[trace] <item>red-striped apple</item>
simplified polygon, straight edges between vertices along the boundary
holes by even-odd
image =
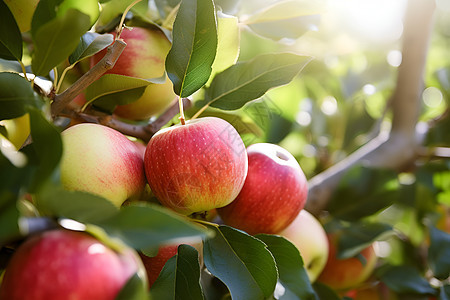
[[[289,225],[297,216],[305,204],[307,196],[307,180],[301,168],[295,158],[285,149],[277,145],[268,143],[259,143],[251,145],[247,148],[248,158],[248,173],[243,188],[235,200],[227,206],[217,210],[225,224],[245,231],[250,234],[265,233],[271,234],[278,233]]]
[[[245,146],[239,134],[231,124],[222,119],[214,117],[206,117],[188,121],[183,125],[179,124],[161,130],[152,137],[147,146],[144,159],[144,164],[148,182],[151,189],[162,205],[170,208],[179,213],[187,215],[197,212],[204,212],[219,207],[225,206],[235,199],[242,187],[247,173],[248,164]]]
[[[60,165],[61,173],[61,180],[63,187],[69,190],[75,190],[89,192],[104,197],[119,206],[125,201],[131,198],[138,197],[145,187],[145,178],[142,154],[133,142],[121,133],[103,125],[83,123],[72,126],[62,132],[63,148],[63,154]]]
[[[113,300],[131,277],[136,273],[146,282],[146,274],[142,263],[134,250],[124,247],[120,253],[109,248],[99,241],[86,233],[58,229],[45,232],[29,238],[17,249],[7,266],[0,290],[0,300],[20,300],[24,299],[43,300],[78,299]]]

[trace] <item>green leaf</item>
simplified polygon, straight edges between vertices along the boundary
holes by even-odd
[[[11,60],[21,60],[23,52],[22,45],[22,38],[20,30],[16,22],[14,17],[9,8],[3,0],[0,3],[0,58]]]
[[[98,1],[96,0],[64,0],[58,8],[57,12],[57,16],[61,16],[65,14],[66,14],[67,11],[71,9],[75,9],[81,12],[90,17],[90,25],[93,25],[96,21],[98,17],[100,12],[99,9]]]
[[[57,9],[64,0],[40,0],[34,12],[31,24],[31,35],[34,37],[39,29],[48,22],[56,18],[57,14]]]
[[[333,194],[329,204],[327,208],[334,217],[349,221],[356,221],[364,217],[371,215],[384,208],[392,204],[399,198],[400,192],[400,186],[397,173],[391,170],[369,168],[361,166],[356,166],[343,176],[336,190]]]
[[[313,300],[317,298],[304,267],[303,261],[299,251],[293,244],[281,236],[262,234],[254,236],[264,242],[274,257],[276,262],[279,275],[279,281],[284,288],[284,293],[277,299],[291,299],[306,300],[310,299]]]
[[[450,234],[445,232],[438,229],[433,226],[429,226],[430,240],[430,246],[428,252],[428,262],[432,271],[433,271],[435,277],[441,280],[447,279],[450,275],[450,257],[449,253],[450,249]]]
[[[173,257],[168,260],[157,279],[151,288],[151,294],[154,299],[174,299],[186,300],[190,299],[195,300],[204,298],[203,292],[200,283],[200,269],[199,258],[197,250],[191,246],[187,245],[180,245],[178,248],[178,253]]]
[[[110,45],[114,40],[114,36],[111,34],[100,34],[93,32],[87,32],[81,37],[78,45],[74,52],[69,56],[69,63],[73,64],[83,59],[91,56],[99,52]]]
[[[110,201],[99,196],[85,192],[77,191],[68,191],[59,186],[48,185],[36,198],[36,205],[41,212],[45,212],[50,215],[58,217],[63,217],[73,219],[82,223],[91,223],[100,222],[108,218],[113,216],[118,212],[118,208]]]
[[[19,74],[6,72],[2,72],[0,75],[0,120],[6,119],[10,119],[22,116],[26,113],[26,106],[28,105],[35,106],[38,98],[32,88],[31,83],[21,76]]]
[[[262,96],[271,88],[286,84],[292,80],[304,67],[311,59],[310,57],[296,55],[289,53],[279,53],[275,54],[266,54],[260,55],[249,61],[238,63],[216,75],[206,92],[204,101],[199,101],[200,106],[208,103],[213,107],[227,110],[232,110],[240,108],[250,101],[258,98]]]
[[[227,226],[212,227],[215,232],[215,237],[208,239],[204,242],[204,261],[205,265],[210,272],[226,284],[231,293],[232,298],[238,300],[242,299],[245,300],[262,299],[271,295],[274,291],[278,277],[276,265],[274,258],[263,242],[258,239],[243,232]]]
[[[150,299],[150,298],[147,292],[147,287],[146,289],[147,284],[136,272],[127,282],[116,297],[115,300],[146,300]]]
[[[62,142],[60,134],[57,128],[44,117],[41,110],[31,107],[27,110],[30,115],[30,126],[32,139],[33,141],[30,147],[33,151],[37,159],[37,168],[30,188],[32,192],[37,190],[52,174],[58,165],[62,154]]]
[[[450,285],[446,284],[448,285],[445,285],[441,286],[440,290],[440,294],[439,295],[438,300],[450,300]]]
[[[173,27],[173,43],[166,59],[166,68],[169,77],[174,85],[174,90],[176,94],[182,97],[190,96],[207,82],[211,73],[217,47],[217,33],[216,18],[214,4],[212,0],[182,0]]]
[[[280,1],[273,4],[262,9],[249,17],[249,18],[243,22],[250,27],[254,32],[264,37],[278,41],[287,39],[291,40],[295,40],[305,33],[312,30],[317,30],[320,20],[320,14],[323,9],[323,4],[319,1],[307,1],[289,0],[287,1]]]
[[[191,222],[187,219],[159,206],[154,205],[134,204],[122,208],[116,215],[96,224],[103,228],[109,235],[120,238],[128,245],[136,249],[146,249],[151,247],[158,246],[162,243],[176,238],[197,236],[204,237],[210,234],[208,230]]]
[[[342,300],[334,290],[330,288],[326,285],[319,282],[315,282],[313,286],[315,291],[318,296],[319,299],[324,300]]]
[[[90,28],[90,20],[89,16],[75,9],[69,9],[64,15],[58,16],[40,27],[33,36],[35,51],[32,57],[32,71],[38,76],[45,76],[56,66],[65,60],[76,48],[79,42],[80,37]]]
[[[378,277],[393,291],[399,293],[407,293],[427,295],[436,295],[436,290],[432,288],[428,282],[424,277],[417,269],[412,266],[408,265],[402,265],[400,266],[387,266],[380,269],[378,273]]]
[[[6,205],[0,205],[0,228],[3,230],[0,230],[0,247],[6,243],[11,241],[16,238],[20,237],[21,235],[19,227],[19,222],[20,214],[17,208],[15,201],[11,201]]]

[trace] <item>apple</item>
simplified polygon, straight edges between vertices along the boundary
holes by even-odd
[[[128,44],[112,69],[106,72],[106,74],[117,74],[146,79],[162,77],[165,73],[165,59],[172,45],[163,32],[158,29],[149,29],[137,27],[130,29],[124,29],[120,37]],[[133,120],[144,120],[161,112],[169,106],[176,97],[173,89],[173,85],[166,75],[166,81],[160,84],[152,83],[146,88],[143,94],[137,101],[124,105],[117,106],[114,113],[123,118]],[[91,67],[99,62],[106,53],[104,49],[92,57],[91,62]]]
[[[0,290],[0,300],[33,299],[33,300],[80,299],[113,300],[131,277],[136,273],[146,281],[143,266],[136,252],[130,248],[126,247],[119,253],[109,248],[93,237],[85,233],[60,229],[54,229],[31,237],[18,247],[7,266]]]
[[[376,266],[377,258],[372,244],[362,250],[359,254],[362,258],[354,257],[343,259],[339,259],[337,256],[337,246],[339,235],[337,234],[328,233],[327,237],[329,244],[329,252],[328,259],[324,268],[318,278],[317,281],[327,285],[335,290],[340,291],[356,288],[367,280],[372,273]]]
[[[126,200],[134,197],[138,197],[145,187],[145,176],[142,155],[136,145],[120,132],[106,126],[95,124],[83,123],[69,127],[62,132],[63,150],[60,166],[62,184],[65,189],[89,192],[104,197],[119,207]]]
[[[248,173],[243,188],[235,200],[227,206],[217,210],[225,224],[245,231],[250,234],[264,233],[275,234],[286,228],[297,216],[305,204],[307,196],[307,180],[301,168],[295,158],[286,150],[278,145],[267,143],[259,143],[251,145],[247,148],[248,160]]]
[[[243,185],[247,174],[248,162],[245,146],[240,136],[233,126],[224,120],[216,117],[205,117],[200,119],[188,120],[185,125],[180,124],[162,129],[151,138],[147,146],[144,158],[145,169],[149,186],[161,204],[181,214],[186,215],[203,212],[226,205],[233,201],[240,191]]]
[[[328,242],[326,233],[321,223],[311,214],[307,211],[303,209],[289,226],[280,232],[279,235],[284,237],[293,243],[299,251],[302,257],[306,271],[311,282],[314,282],[322,271],[327,261],[328,255]]]
[[[199,259],[202,264],[202,247],[203,245],[201,239],[197,240],[186,240],[175,243],[160,246],[156,255],[151,257],[144,254],[139,252],[139,254],[147,273],[148,285],[150,289],[158,277],[167,261],[175,255],[177,254],[178,247],[182,244],[187,244],[196,248],[199,253]]]
[[[28,113],[20,117],[12,119],[8,119],[0,121],[0,125],[4,126],[6,130],[8,140],[14,145],[16,149],[20,149],[28,137],[30,133],[30,119]]]

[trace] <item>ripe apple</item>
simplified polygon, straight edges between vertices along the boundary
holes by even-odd
[[[0,125],[4,126],[6,130],[8,140],[17,148],[15,149],[20,149],[28,137],[30,133],[30,123],[29,114],[27,113],[20,117],[12,119],[4,120],[0,121]]]
[[[56,229],[33,236],[26,240],[13,255],[6,269],[0,291],[0,300],[32,299],[37,300],[84,299],[113,300],[125,284],[136,272],[146,280],[142,263],[135,251],[130,248],[126,248],[120,253],[116,252],[109,248],[93,237],[85,233],[60,229]]]
[[[354,257],[343,259],[337,258],[337,244],[339,237],[337,234],[332,234],[328,233],[327,237],[329,244],[329,254],[327,262],[317,281],[321,282],[338,291],[352,289],[357,287],[369,278],[375,268],[377,260],[377,257],[374,251],[373,244],[367,247],[360,252],[361,258]]]
[[[157,29],[150,29],[135,27],[130,30],[125,28],[120,37],[128,44],[112,69],[106,72],[106,74],[117,74],[146,79],[162,77],[165,71],[165,60],[171,46],[170,42],[164,34],[164,33]],[[147,86],[143,94],[137,101],[124,105],[117,106],[114,113],[120,117],[132,120],[141,120],[146,119],[159,113],[169,106],[176,96],[173,90],[173,85],[166,75],[166,82],[159,84],[153,83]],[[91,62],[91,67],[102,59],[106,52],[103,50],[92,57]]]
[[[108,127],[96,124],[81,123],[68,128],[62,132],[63,148],[63,155],[60,163],[62,184],[66,189],[84,191],[99,195],[109,200],[119,207],[127,199],[139,196],[145,186],[145,176],[142,156],[136,145],[121,133]]]
[[[326,233],[320,222],[311,214],[305,210],[301,210],[300,212],[293,222],[286,228],[279,233],[279,235],[284,237],[291,241],[298,249],[302,257],[306,271],[311,282],[314,282],[322,271],[327,261],[328,255],[328,242]]]
[[[275,234],[287,227],[297,216],[305,204],[307,196],[307,180],[301,168],[295,158],[286,150],[278,145],[267,143],[259,143],[251,145],[247,148],[248,158],[248,174],[243,187],[236,199],[228,206],[218,209],[219,215],[226,224],[245,231],[250,234],[264,233]]]
[[[244,143],[238,133],[233,126],[224,120],[214,117],[206,117],[187,121],[185,125],[178,124],[158,131],[150,140],[147,146],[144,159],[145,170],[150,188],[161,203],[179,213],[187,215],[197,212],[202,212],[226,205],[233,201],[240,191],[243,185],[247,174],[248,162]]]
[[[180,242],[160,246],[156,255],[152,257],[146,255],[142,253],[139,254],[147,273],[148,283],[150,289],[158,277],[167,261],[177,253],[178,247],[182,244],[187,244],[192,246],[198,250],[199,254],[199,259],[202,264],[202,247],[203,245],[201,239],[197,240],[192,240],[178,241]]]

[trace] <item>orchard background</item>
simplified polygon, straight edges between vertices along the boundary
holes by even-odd
[[[0,4],[0,269],[2,276],[17,247],[31,236],[55,228],[86,231],[114,249],[129,246],[152,257],[159,246],[179,238],[201,237],[205,246],[200,261],[193,247],[180,247],[177,255],[166,264],[160,276],[148,292],[145,278],[133,275],[115,299],[450,299],[450,120],[449,116],[450,70],[450,6],[447,0],[347,1],[203,0],[106,1],[36,0],[3,0]],[[80,123],[96,123],[116,129],[134,141],[146,144],[158,130],[179,123],[179,109],[184,108],[185,119],[219,116],[233,125],[246,145],[264,142],[280,145],[294,155],[308,179],[308,200],[304,209],[316,216],[328,232],[339,235],[338,256],[342,258],[356,257],[364,264],[360,251],[373,243],[377,258],[376,266],[368,279],[349,290],[339,291],[317,281],[310,283],[299,252],[289,241],[277,235],[250,235],[222,223],[217,216],[206,214],[181,216],[160,205],[148,187],[141,195],[124,203],[120,208],[98,195],[61,188],[60,162],[63,151],[61,132],[68,127]],[[165,60],[165,71],[150,77],[136,78],[104,73],[112,67],[127,46],[126,31],[138,27],[161,31],[170,42],[171,49]],[[167,74],[173,84],[173,98],[168,105],[149,116],[138,120],[118,116],[116,108],[137,101],[149,86],[162,85]],[[107,33],[123,27],[122,39]],[[107,63],[93,64],[93,55],[105,59]]]

